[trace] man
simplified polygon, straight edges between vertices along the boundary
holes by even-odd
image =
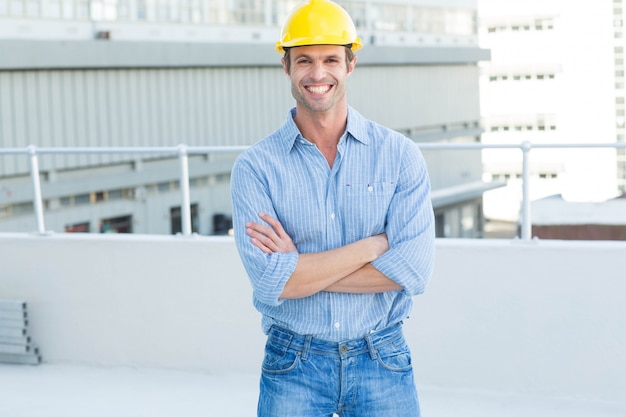
[[[357,58],[352,54],[362,46],[351,19],[341,7],[328,0],[313,0],[293,11],[284,24],[277,50],[285,55],[282,60],[284,72],[290,79],[296,106],[279,129],[241,154],[233,166],[232,177],[233,219],[237,246],[254,290],[254,305],[262,314],[262,328],[268,336],[262,369],[258,415],[264,417],[328,417],[335,414],[345,417],[414,417],[420,415],[409,350],[404,340],[401,325],[412,307],[412,296],[424,291],[432,270],[434,246],[433,213],[429,195],[430,187],[426,165],[416,145],[404,136],[368,120],[347,104],[346,81],[355,69]]]

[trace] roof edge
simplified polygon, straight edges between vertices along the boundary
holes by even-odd
[[[78,69],[83,68],[112,68],[217,67],[280,66],[280,60],[274,51],[274,45],[262,43],[198,43],[92,40],[85,41],[49,40],[6,40],[0,40],[0,70]],[[358,52],[359,65],[404,65],[471,64],[490,59],[490,51],[476,47],[369,46]]]

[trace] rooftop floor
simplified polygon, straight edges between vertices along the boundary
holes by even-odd
[[[214,375],[198,372],[187,372],[141,368],[103,367],[44,364],[39,366],[0,365],[0,386],[2,390],[2,399],[0,403],[0,415],[10,417],[200,417],[249,417],[255,415],[258,390],[257,386],[258,374],[238,374]],[[585,402],[580,400],[557,399],[467,391],[456,391],[419,387],[423,416],[428,417],[528,417],[622,417],[626,415],[626,403]]]

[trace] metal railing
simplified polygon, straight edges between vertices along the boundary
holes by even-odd
[[[422,150],[474,150],[493,149],[519,149],[522,153],[522,201],[520,213],[520,218],[521,240],[529,240],[532,238],[531,206],[530,193],[530,150],[535,149],[581,148],[603,148],[626,149],[626,142],[602,143],[546,143],[534,144],[528,141],[524,141],[517,144],[454,143],[420,143],[419,146]]]
[[[0,148],[0,155],[15,155],[24,154],[29,156],[31,178],[33,190],[33,203],[37,226],[37,232],[45,235],[44,209],[41,190],[39,160],[39,155],[96,154],[118,154],[133,155],[137,154],[167,156],[178,156],[180,167],[180,175],[179,180],[182,197],[181,210],[182,234],[187,236],[192,234],[191,219],[191,211],[189,179],[189,155],[201,155],[223,153],[237,153],[243,151],[248,146],[226,146],[192,147],[182,144],[175,147],[67,147],[63,148],[41,147],[31,145],[26,148]]]
[[[39,155],[84,154],[148,154],[164,156],[177,155],[179,160],[180,168],[181,211],[182,235],[187,236],[192,235],[191,220],[189,165],[188,156],[224,153],[240,153],[249,146],[211,146],[201,147],[182,144],[174,147],[73,147],[59,148],[39,147],[32,145],[25,148],[0,148],[0,155],[28,155],[30,162],[30,173],[33,190],[33,203],[37,226],[37,233],[46,234],[44,218],[44,208],[41,190],[39,163]],[[522,153],[522,199],[520,219],[521,235],[521,240],[530,240],[532,230],[529,180],[530,176],[530,150],[537,149],[577,148],[603,148],[626,149],[626,142],[604,143],[548,143],[534,144],[528,141],[517,144],[454,143],[418,143],[421,150],[473,150],[496,149],[519,149]]]

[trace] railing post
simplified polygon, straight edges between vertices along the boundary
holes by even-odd
[[[529,187],[530,189],[529,180],[530,175],[529,172],[529,154],[532,148],[532,144],[528,141],[524,141],[522,144],[521,149],[523,153],[522,168],[522,195],[521,218],[521,240],[530,240],[532,237],[531,203],[529,193]]]
[[[35,145],[30,145],[28,148],[30,159],[30,167],[33,190],[33,204],[36,216],[37,228],[37,232],[42,235],[46,233],[45,228],[43,210],[43,205],[41,189],[40,178],[37,149]]]
[[[182,234],[189,237],[192,233],[191,224],[190,197],[189,175],[187,146],[183,144],[178,146],[179,152],[179,157],[181,173],[180,176],[180,187],[182,195],[181,216],[182,230]]]

